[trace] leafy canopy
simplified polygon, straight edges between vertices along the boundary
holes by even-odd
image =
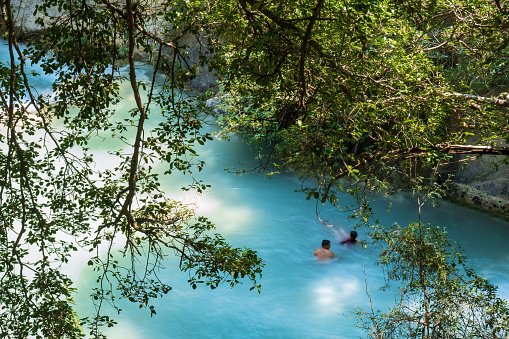
[[[445,165],[459,160],[453,154],[509,154],[507,148],[498,148],[497,140],[509,141],[507,99],[497,97],[507,86],[508,5],[492,1],[375,1],[364,0],[344,1],[272,1],[240,0],[220,11],[211,11],[215,17],[218,49],[217,66],[226,76],[221,80],[225,95],[223,104],[229,113],[223,120],[227,130],[248,133],[256,145],[274,150],[275,162],[280,166],[287,165],[318,181],[318,186],[306,190],[308,197],[316,197],[322,202],[338,203],[335,191],[342,188],[339,179],[349,177],[364,184],[368,190],[414,189],[418,184],[417,176],[442,184],[449,180]]]

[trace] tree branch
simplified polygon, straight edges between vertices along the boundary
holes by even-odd
[[[368,80],[395,93],[397,91],[391,86],[378,81],[370,76],[363,75],[350,72],[336,62],[336,57],[327,54],[319,43],[312,39],[308,39],[309,46],[319,53],[322,58],[328,62],[330,67],[336,69],[342,74],[348,77],[355,77]],[[256,0],[239,0],[241,4],[245,5],[247,2],[252,8],[256,8],[269,19],[279,26],[280,28],[292,31],[302,40],[304,40],[305,35],[299,28],[285,20],[280,18],[270,10],[266,8],[264,4]]]
[[[300,75],[302,87],[301,100],[300,106],[304,106],[304,99],[307,95],[307,89],[304,68],[305,70],[305,64],[306,54],[308,43],[310,39],[314,25],[319,14],[324,1],[323,0],[319,0],[315,8],[312,16],[307,26],[305,34],[302,43],[301,47],[300,66]]]
[[[141,146],[141,142],[145,118],[146,118],[146,112],[137,86],[136,73],[134,61],[134,57],[135,39],[134,34],[135,22],[134,13],[131,0],[127,0],[126,4],[127,6],[129,45],[129,53],[128,57],[129,63],[129,77],[134,96],[140,115],[138,123],[136,137],[133,148],[134,148],[131,162],[128,185],[129,191],[120,214],[124,214],[128,218],[131,225],[136,224],[129,211],[136,189],[136,180],[138,169],[139,154]]]
[[[489,155],[509,155],[509,148],[505,147],[480,146],[476,145],[450,145],[444,144],[446,145],[435,145],[436,149],[444,153],[451,154],[468,154]]]
[[[459,93],[455,92],[438,92],[447,97],[455,97],[464,99],[473,100],[480,102],[486,103],[493,104],[504,107],[509,107],[509,100],[499,99],[500,98],[486,97],[468,94]]]

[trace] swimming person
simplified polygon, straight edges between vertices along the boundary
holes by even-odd
[[[346,244],[349,246],[358,242],[357,236],[357,232],[355,231],[351,231],[348,237],[348,238],[343,239],[340,243],[341,244]]]
[[[331,244],[329,240],[323,240],[322,243],[322,247],[315,250],[314,249],[313,255],[319,260],[325,260],[333,258],[335,256],[333,252],[333,251],[330,250]]]

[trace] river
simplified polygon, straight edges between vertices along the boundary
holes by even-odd
[[[256,166],[256,155],[237,134],[228,141],[215,139],[196,149],[207,165],[196,177],[212,185],[211,189],[201,196],[198,213],[211,219],[217,226],[217,231],[235,246],[246,246],[256,250],[266,263],[263,273],[261,295],[241,285],[231,289],[227,284],[213,291],[202,285],[194,291],[187,282],[188,276],[178,270],[178,258],[171,257],[160,276],[174,288],[168,295],[155,303],[157,314],[151,318],[148,309],[139,309],[137,304],[119,303],[123,311],[119,316],[112,309],[110,314],[120,323],[106,332],[109,338],[351,338],[362,336],[364,332],[356,326],[355,307],[368,309],[369,301],[366,291],[370,292],[374,306],[382,310],[393,304],[397,286],[386,292],[379,291],[385,282],[381,269],[374,265],[376,254],[371,248],[340,246],[339,242],[354,227],[354,221],[334,207],[319,205],[320,218],[333,226],[327,228],[317,218],[315,202],[306,200],[305,195],[296,191],[300,186],[298,176],[292,173],[274,175],[269,179],[257,171],[236,175],[224,170],[244,164],[247,168]],[[509,223],[471,209],[443,201],[438,209],[426,204],[423,214],[423,222],[447,227],[450,237],[461,245],[474,268],[500,287],[500,295],[509,297],[509,250],[506,245],[509,234]],[[373,202],[381,224],[389,225],[396,222],[402,225],[418,220],[417,199],[408,193]],[[79,274],[77,285],[81,292],[78,298],[78,310],[84,314],[93,311],[86,290],[93,285],[97,275],[86,266]],[[317,262],[311,252],[320,246],[322,239],[330,239],[337,259],[329,263]],[[173,175],[162,180],[165,190],[177,196],[180,188],[187,183],[185,176]],[[357,229],[360,240],[367,240],[367,230]],[[343,206],[351,204],[351,198],[346,193],[342,199]],[[216,131],[218,126],[210,125],[205,128],[210,132]],[[386,210],[389,200],[393,205],[390,214]],[[128,109],[119,107],[120,111]]]

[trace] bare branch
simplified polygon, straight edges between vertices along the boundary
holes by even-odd
[[[447,97],[455,97],[470,100],[474,100],[480,102],[486,103],[493,104],[504,107],[509,107],[509,100],[499,99],[501,98],[486,97],[469,94],[466,94],[454,92],[442,92],[441,94]]]

